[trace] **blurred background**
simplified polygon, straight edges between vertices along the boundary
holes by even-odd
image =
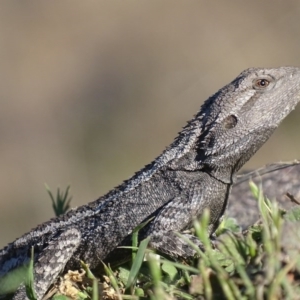
[[[0,247],[13,240],[54,215],[44,184],[48,184],[53,191],[59,186],[63,189],[70,183],[73,207],[92,201],[120,183],[153,159],[170,143],[181,128],[198,110],[204,100],[248,67],[273,67],[285,65],[300,65],[300,1],[261,1],[179,1],[175,0],[127,1],[18,1],[10,0],[0,2]],[[276,161],[300,158],[299,106],[284,122],[269,141],[245,167],[252,168]]]

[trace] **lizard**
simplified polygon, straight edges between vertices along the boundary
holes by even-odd
[[[199,218],[205,209],[210,210],[210,222],[207,235],[212,236],[218,225],[226,209],[228,197],[236,173],[268,139],[281,122],[295,107],[300,99],[300,67],[280,67],[278,68],[250,68],[244,71],[232,81],[206,100],[200,109],[182,130],[171,144],[156,159],[120,185],[95,201],[71,210],[64,215],[52,219],[38,226],[0,250],[0,289],[3,293],[6,278],[9,272],[29,262],[30,248],[34,247],[34,287],[37,299],[40,300],[59,275],[69,269],[80,268],[80,260],[86,261],[92,270],[97,268],[108,255],[128,238],[136,226],[150,219],[140,238],[150,237],[149,245],[154,249],[174,257],[193,257],[196,251],[176,234],[192,226],[194,219]],[[13,300],[27,299],[23,283],[14,295]],[[186,235],[190,240],[200,246],[199,240],[191,235]]]

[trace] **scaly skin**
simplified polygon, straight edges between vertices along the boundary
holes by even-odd
[[[228,195],[232,184],[234,175],[242,166],[266,141],[279,124],[297,104],[300,98],[300,68],[284,67],[271,69],[254,68],[243,71],[238,77],[207,100],[197,114],[183,129],[175,140],[161,155],[131,178],[99,199],[70,211],[65,215],[44,223],[10,244],[0,252],[0,290],[5,294],[5,282],[8,272],[27,263],[32,245],[35,253],[34,264],[35,287],[37,299],[41,299],[58,275],[70,268],[79,268],[79,260],[86,261],[92,269],[97,268],[102,260],[127,238],[137,225],[153,217],[141,237],[150,236],[150,246],[170,255],[187,257],[196,253],[174,233],[188,228],[194,219],[200,217],[205,208],[210,209],[211,221],[208,234],[213,234],[226,207]],[[15,294],[14,299],[27,299],[22,285]],[[196,238],[189,236],[196,243]]]

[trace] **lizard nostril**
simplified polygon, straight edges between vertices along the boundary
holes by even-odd
[[[234,115],[230,115],[223,120],[223,125],[225,129],[231,129],[235,127],[237,123],[237,121],[238,121],[236,116]]]

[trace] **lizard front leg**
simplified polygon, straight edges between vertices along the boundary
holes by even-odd
[[[36,295],[37,300],[41,300],[51,285],[62,271],[64,270],[65,266],[79,246],[81,241],[81,234],[79,230],[75,228],[71,228],[64,231],[50,241],[48,245],[41,254],[37,256],[36,261],[34,264],[34,287]],[[19,288],[14,295],[13,300],[23,300],[28,299],[26,295],[24,283]]]
[[[166,206],[164,206],[154,220],[151,223],[149,228],[146,233],[146,236],[150,236],[150,245],[151,247],[174,257],[184,257],[186,258],[195,256],[196,252],[186,241],[178,236],[177,233],[193,225],[193,219],[199,214],[195,211],[200,209],[201,205],[201,199],[196,207],[187,195],[181,195],[171,200]],[[184,234],[189,240],[202,249],[204,247],[198,238],[189,234]]]
[[[172,199],[162,208],[146,230],[146,236],[150,236],[150,246],[158,250],[171,256],[188,258],[196,255],[196,250],[183,239],[176,234],[193,226],[193,221],[200,218],[205,208],[210,210],[210,222],[207,229],[207,233],[211,238],[218,225],[221,217],[225,209],[230,185],[227,185],[215,179],[211,178],[208,174],[204,173],[196,174],[188,173],[189,179],[194,179],[180,194]],[[188,234],[183,235],[198,247],[203,249],[203,245],[197,237]]]

